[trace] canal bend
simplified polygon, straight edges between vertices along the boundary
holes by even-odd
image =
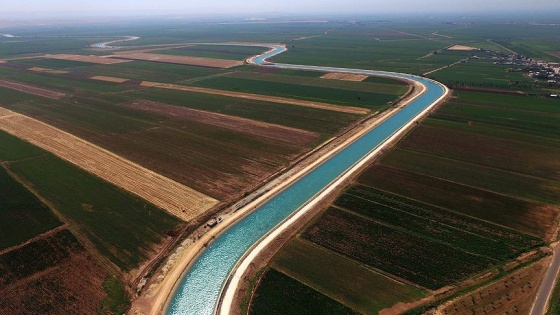
[[[262,238],[274,229],[348,170],[402,129],[414,119],[443,98],[447,93],[447,88],[440,83],[425,78],[407,74],[371,70],[273,63],[266,60],[287,50],[282,45],[269,45],[270,50],[264,54],[248,59],[248,62],[261,66],[274,68],[349,73],[400,79],[417,82],[425,87],[424,92],[403,108],[299,179],[222,233],[191,263],[171,296],[165,314],[186,314],[207,315],[214,314],[225,286],[235,266],[247,251]]]

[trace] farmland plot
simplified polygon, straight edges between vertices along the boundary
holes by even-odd
[[[378,273],[358,262],[296,237],[289,242],[274,258],[271,264],[272,267],[324,294],[363,314],[376,314],[381,310],[400,302],[410,302],[424,297],[424,292],[410,285],[396,281]]]
[[[107,272],[97,264],[90,254],[86,252],[70,232],[64,230],[46,238],[38,240],[21,248],[9,252],[0,256],[0,314],[89,314],[94,313],[98,310],[101,303],[107,297],[101,286]]]
[[[80,167],[149,201],[183,220],[189,220],[216,204],[216,200],[194,190],[148,170],[92,144],[46,124],[5,109],[0,109],[1,129],[26,140],[63,158]]]
[[[304,238],[322,246],[378,269],[388,272],[396,276],[418,284],[429,289],[436,289],[465,279],[492,266],[497,265],[497,261],[493,259],[468,252],[463,249],[453,247],[441,242],[387,226],[340,209],[329,208],[314,224],[307,228],[303,234]]]
[[[360,183],[423,202],[485,220],[546,239],[552,236],[553,223],[558,214],[553,207],[525,201],[469,186],[459,184],[428,176],[392,168],[380,165],[372,167],[359,178]]]
[[[266,273],[260,283],[258,290],[258,295],[255,297],[249,314],[256,315],[281,314],[305,315],[308,314],[320,314],[331,315],[349,314],[359,314],[350,309],[290,277],[273,269],[269,269]]]
[[[137,60],[164,63],[200,66],[214,68],[230,68],[242,65],[242,61],[222,59],[198,57],[184,56],[178,56],[138,52],[134,53],[123,52],[111,57],[111,58],[118,58],[115,60]]]
[[[39,96],[45,97],[53,99],[60,99],[66,95],[63,93],[48,90],[36,87],[15,82],[8,81],[4,80],[0,80],[0,86],[18,91]]]
[[[11,246],[16,245],[58,226],[62,223],[52,214],[50,210],[20,184],[10,177],[4,168],[0,167],[0,208],[0,251],[5,248]]]

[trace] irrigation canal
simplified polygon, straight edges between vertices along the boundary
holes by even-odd
[[[169,302],[166,315],[184,314],[209,315],[215,312],[224,286],[237,262],[255,243],[281,223],[372,151],[387,141],[390,137],[439,100],[448,92],[443,85],[428,79],[406,74],[368,70],[301,65],[270,63],[265,60],[283,52],[287,49],[279,45],[269,46],[271,50],[259,56],[252,58],[252,62],[261,66],[278,68],[362,74],[415,81],[425,86],[426,90],[416,99],[344,149],[333,156],[265,203],[217,237],[196,259],[183,276]]]

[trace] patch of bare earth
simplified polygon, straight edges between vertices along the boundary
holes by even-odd
[[[328,73],[320,77],[326,79],[331,79],[349,81],[359,82],[364,80],[369,77],[366,75],[359,74],[341,73]]]
[[[370,110],[363,108],[357,107],[336,105],[325,103],[301,100],[279,97],[239,92],[220,90],[208,88],[196,87],[173,84],[158,83],[158,82],[143,81],[140,86],[162,88],[166,89],[177,90],[225,96],[237,98],[277,103],[308,107],[355,114],[367,114]]]
[[[548,51],[550,52],[545,52],[548,54],[555,57],[560,58],[560,51]]]
[[[474,51],[479,49],[477,48],[468,46],[460,45],[454,45],[449,47],[445,50],[452,51]]]
[[[60,74],[65,74],[69,73],[69,71],[61,70],[57,70],[45,68],[39,67],[34,67],[27,69],[30,71],[41,72],[45,73]]]
[[[217,68],[229,68],[242,65],[244,61],[230,60],[213,58],[197,57],[185,56],[163,55],[143,52],[129,53],[126,52],[122,53],[117,53],[114,57],[116,58],[157,62],[166,63],[197,66]]]
[[[310,131],[269,123],[262,122],[244,118],[209,112],[155,102],[147,101],[134,101],[124,105],[124,106],[182,120],[198,122],[245,133],[251,135],[255,135],[288,142],[306,144],[318,139],[319,134]]]
[[[188,221],[214,206],[218,201],[187,186],[186,186],[145,168],[84,140],[51,126],[34,119],[0,107],[0,129],[22,139],[26,140],[111,183],[137,195],[181,219]]]
[[[542,277],[550,261],[551,257],[547,257],[527,267],[513,273],[505,277],[500,280],[473,292],[443,304],[437,310],[437,314],[454,315],[489,314],[529,314]]]
[[[65,96],[66,94],[49,90],[28,85],[9,81],[4,80],[0,80],[0,86],[21,92],[25,93],[39,96],[54,99],[59,99]]]
[[[123,59],[119,59],[111,57],[111,58],[104,57],[92,55],[84,55],[62,54],[57,54],[53,55],[45,55],[44,58],[53,59],[65,60],[85,62],[91,63],[102,64],[113,64],[127,62],[131,60]]]

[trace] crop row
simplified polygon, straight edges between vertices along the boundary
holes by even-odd
[[[413,217],[404,226],[413,221],[418,220],[423,221],[426,226],[437,224],[442,228],[447,229],[451,234],[457,233],[457,241],[465,237],[465,241],[470,242],[469,235],[480,237],[489,241],[488,245],[493,244],[501,244],[504,250],[510,254],[523,251],[527,248],[542,244],[538,238],[487,222],[438,207],[371,187],[363,185],[355,185],[347,190],[346,194],[356,196],[360,198],[368,204],[374,203],[383,205],[391,209],[398,210],[402,214],[396,215],[389,213],[388,222],[398,222],[398,220],[405,220],[402,215],[406,214]],[[336,204],[357,212],[369,214],[367,210],[359,206],[355,207],[352,203],[361,200],[343,195]],[[435,233],[426,231],[426,236]],[[453,237],[452,235],[441,238]],[[419,224],[419,228],[424,224]],[[350,201],[346,200],[350,197]]]
[[[462,280],[495,264],[493,260],[486,257],[470,253],[439,242],[375,222],[345,211],[330,207],[318,220],[303,233],[304,237],[318,244],[364,263],[431,289],[435,289]]]
[[[375,203],[349,194],[345,194],[338,199],[336,203],[339,207],[364,215],[380,223],[387,224],[393,227],[413,233],[421,237],[429,238],[439,242],[471,252],[496,259],[504,258],[515,253],[507,244],[464,231],[444,224],[421,217],[409,214],[398,209]]]
[[[100,312],[100,305],[105,299],[113,303],[114,297],[107,294],[102,286],[103,280],[107,275],[107,271],[102,268],[90,254],[85,251],[77,253],[72,253],[68,259],[64,259],[47,269],[40,271],[32,276],[7,286],[0,288],[0,314],[112,314],[117,314],[117,312]],[[119,314],[123,314],[125,310],[120,310]]]
[[[383,156],[381,164],[398,169],[438,178],[452,182],[480,188],[487,191],[491,191],[503,195],[537,202],[554,203],[560,203],[560,196],[554,186],[555,181],[530,176],[475,164],[464,161],[458,161],[423,153],[395,148]]]
[[[364,314],[376,314],[383,309],[391,306],[399,302],[410,302],[426,297],[423,291],[413,286],[395,281],[375,271],[361,263],[343,256],[325,248],[304,240],[299,237],[295,237],[285,246],[279,252],[273,259],[272,267],[309,286],[316,289],[327,296],[335,298],[351,308]]]

